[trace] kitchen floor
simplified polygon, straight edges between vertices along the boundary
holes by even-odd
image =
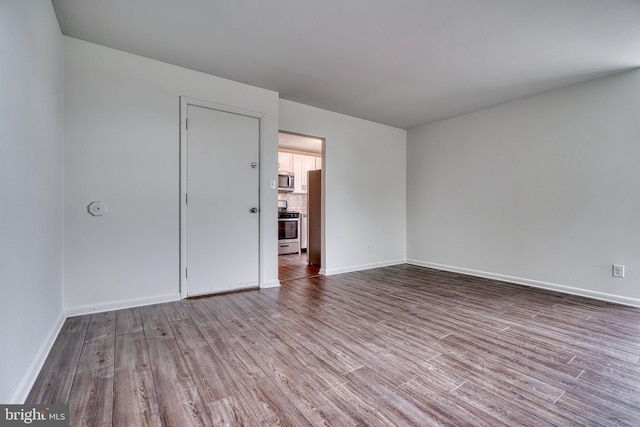
[[[305,251],[301,254],[296,254],[280,255],[278,258],[278,262],[279,272],[278,277],[280,282],[289,280],[298,279],[319,275],[319,267],[313,265],[309,265],[307,261],[307,255]]]

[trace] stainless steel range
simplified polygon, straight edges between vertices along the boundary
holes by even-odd
[[[278,255],[290,254],[295,253],[300,253],[300,216],[299,212],[294,212],[288,211],[286,201],[279,201],[278,214]]]

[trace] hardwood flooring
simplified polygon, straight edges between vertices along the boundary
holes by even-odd
[[[280,255],[278,258],[279,276],[278,277],[280,282],[295,279],[299,279],[314,276],[319,274],[319,267],[313,265],[309,265],[307,261],[307,256],[306,252],[301,254],[296,254]]]
[[[235,426],[293,426],[318,425],[347,426],[416,426],[439,425],[482,426],[568,426],[577,425],[640,426],[640,309],[504,283],[406,265],[366,271],[285,281],[281,287],[68,318],[29,396],[28,403],[70,403],[71,426]]]

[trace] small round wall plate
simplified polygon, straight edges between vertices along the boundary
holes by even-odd
[[[105,203],[101,201],[93,201],[88,205],[87,210],[88,208],[88,213],[92,215],[93,216],[103,216],[107,211],[107,207]]]

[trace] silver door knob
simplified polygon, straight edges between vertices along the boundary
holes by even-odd
[[[256,168],[257,167],[257,163],[256,162],[252,162],[251,165],[252,168]]]
[[[250,209],[250,213],[257,213],[258,211],[259,210],[255,207],[254,207]]]

